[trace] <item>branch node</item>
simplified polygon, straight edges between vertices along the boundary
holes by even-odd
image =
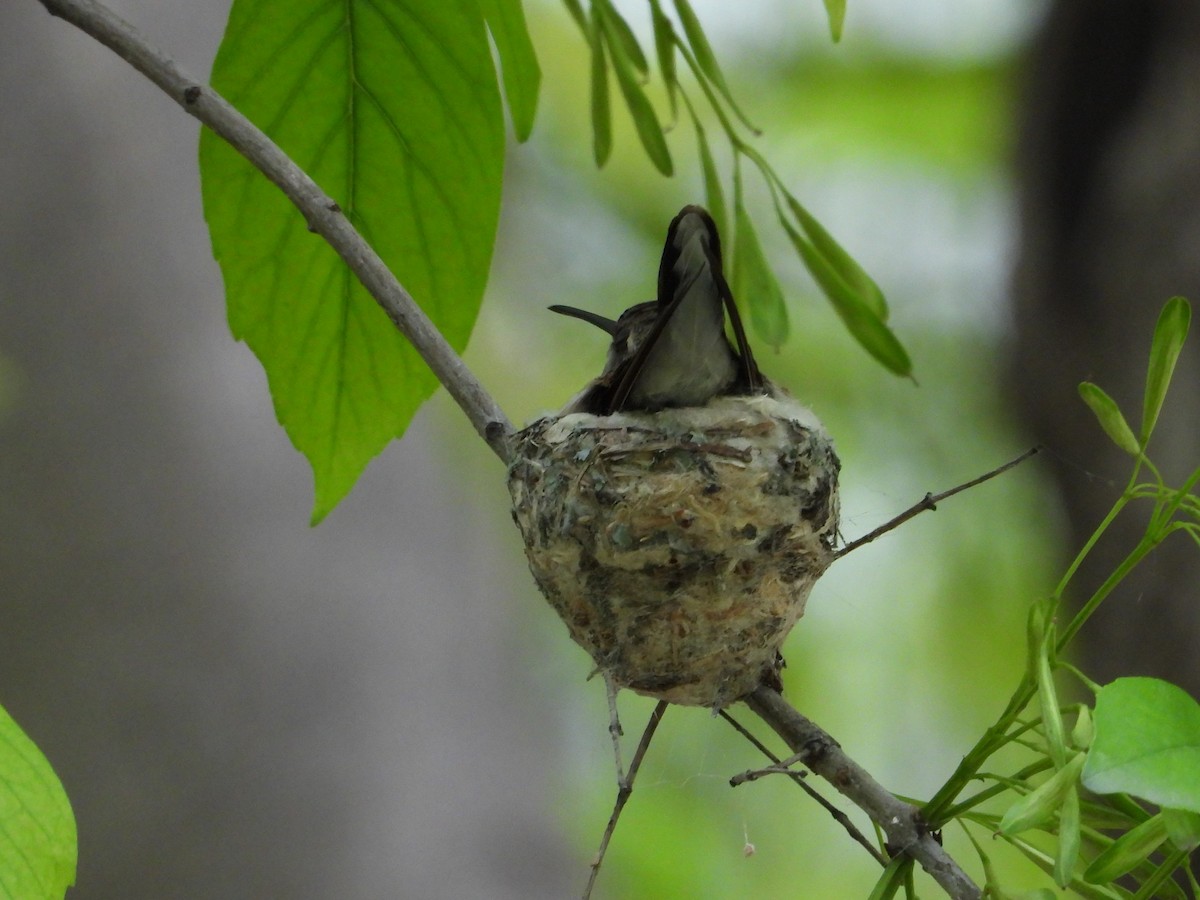
[[[191,85],[184,90],[183,95],[184,102],[189,105],[194,104],[200,97],[202,93],[201,87],[197,85]]]

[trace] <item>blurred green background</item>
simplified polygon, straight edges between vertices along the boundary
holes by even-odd
[[[615,792],[603,687],[532,584],[508,512],[502,470],[441,392],[323,525],[309,531],[310,475],[275,423],[263,376],[246,349],[230,342],[199,206],[194,123],[117,61],[29,1],[0,7],[0,108],[4,129],[0,224],[0,398],[0,698],[61,773],[81,825],[78,897],[561,897],[581,890]],[[1002,396],[1003,350],[1014,329],[1007,289],[1018,235],[1011,165],[1021,64],[1043,3],[850,0],[843,43],[831,46],[820,2],[695,3],[737,96],[764,134],[757,144],[795,193],[883,286],[920,385],[890,376],[853,343],[772,222],[760,185],[747,173],[760,233],[788,295],[793,337],[778,354],[761,351],[762,369],[814,408],[834,437],[842,460],[843,535],[853,540],[923,497],[981,474],[1031,445]],[[1065,546],[1062,511],[1043,470],[1033,463],[954,499],[838,563],[817,586],[786,648],[786,695],[892,791],[930,795],[1001,707],[1023,666],[1027,605],[1051,589]],[[621,112],[612,159],[600,173],[591,164],[585,45],[560,4],[527,4],[545,80],[533,140],[511,148],[492,284],[466,358],[517,423],[561,406],[603,364],[603,334],[544,310],[564,302],[610,315],[652,296],[666,223],[702,194],[689,125],[668,135],[678,172],[670,181],[655,175]],[[878,870],[829,817],[787,782],[769,779],[731,790],[727,778],[762,762],[751,747],[703,710],[671,709],[658,733],[601,874],[598,897],[865,897]],[[220,37],[226,4],[112,3],[194,72],[205,74]],[[652,704],[623,696],[622,716],[632,743]],[[616,4],[647,40],[648,10],[633,0]],[[962,835],[948,832],[947,847],[980,875]],[[1039,882],[1023,869],[1012,889]]]

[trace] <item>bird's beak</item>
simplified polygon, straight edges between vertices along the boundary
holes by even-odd
[[[594,325],[606,332],[611,336],[615,335],[617,325],[616,321],[589,311],[563,305],[554,305],[547,307],[550,311],[567,316],[577,318]]]

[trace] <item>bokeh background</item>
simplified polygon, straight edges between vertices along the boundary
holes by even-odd
[[[80,826],[79,898],[527,898],[577,895],[614,795],[603,688],[532,585],[508,513],[502,471],[444,395],[438,395],[323,525],[309,529],[310,473],[277,425],[258,363],[226,333],[221,282],[202,221],[196,166],[197,124],[117,59],[30,0],[0,5],[0,701],[51,758],[71,797]],[[765,133],[759,145],[791,187],[886,288],[896,329],[913,354],[919,386],[890,377],[853,344],[763,214],[763,237],[788,293],[794,338],[762,367],[812,405],[835,436],[843,462],[843,532],[852,539],[923,496],[975,476],[1040,440],[1041,460],[958,498],[839,563],[818,586],[787,648],[786,693],[892,790],[928,796],[1000,709],[1023,665],[1025,613],[1115,497],[1127,473],[1074,395],[1080,379],[1100,381],[1135,418],[1153,319],[1170,294],[1200,295],[1200,19],[1193,4],[850,0],[844,43],[831,47],[819,2],[696,3],[739,97]],[[542,311],[561,301],[611,314],[652,294],[663,230],[678,207],[701,197],[689,127],[670,136],[679,171],[671,181],[653,175],[622,116],[612,162],[598,174],[589,160],[585,46],[558,3],[527,4],[545,83],[533,141],[511,148],[493,279],[467,358],[516,422],[558,406],[602,365],[601,333]],[[863,897],[876,876],[869,861],[817,807],[781,781],[728,789],[727,777],[760,762],[725,724],[696,709],[669,711],[605,864],[601,897]],[[1200,693],[1195,554],[1181,539],[1116,596],[1091,635],[1084,663],[1101,681],[1123,673],[1164,675]],[[208,72],[229,4],[112,0],[110,4],[200,77]],[[1155,457],[1176,480],[1200,458],[1195,350],[1183,361]],[[624,698],[626,731],[636,733],[649,704]],[[649,13],[631,0],[619,5],[644,36]],[[1137,534],[1124,532],[1099,557],[1120,552]],[[953,852],[971,858],[960,834],[946,835]]]

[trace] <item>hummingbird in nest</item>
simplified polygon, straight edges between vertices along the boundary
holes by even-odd
[[[570,402],[564,411],[604,415],[625,411],[653,411],[669,407],[702,406],[715,396],[766,393],[766,382],[755,363],[738,310],[723,272],[720,240],[714,219],[700,206],[690,205],[683,208],[669,225],[658,274],[657,299],[627,308],[615,321],[590,311],[562,305],[550,306],[551,311],[584,320],[606,331],[612,339],[603,371]],[[727,313],[736,347],[727,339],[725,326]]]

